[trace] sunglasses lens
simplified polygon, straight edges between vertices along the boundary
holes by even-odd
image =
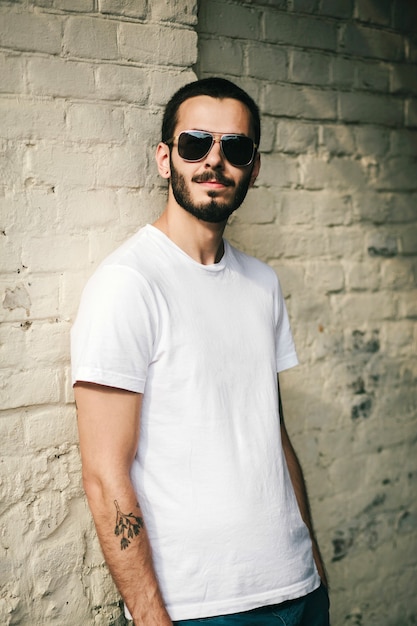
[[[212,136],[208,133],[196,131],[194,132],[182,132],[178,139],[178,152],[181,158],[188,161],[200,161],[209,151],[213,142]]]
[[[251,138],[245,136],[233,135],[225,135],[222,139],[222,148],[225,156],[232,165],[239,166],[247,166],[252,160],[254,152],[254,144]]]

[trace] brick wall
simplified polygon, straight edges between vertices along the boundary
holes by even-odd
[[[1,389],[0,440],[2,449],[0,463],[0,624],[77,626],[121,624],[119,599],[106,571],[82,492],[73,396],[69,378],[69,329],[78,305],[81,288],[100,260],[139,226],[154,219],[164,204],[165,192],[153,165],[153,151],[159,139],[161,108],[178,86],[196,78],[191,68],[197,56],[196,3],[190,0],[148,2],[140,0],[42,0],[0,3],[0,135],[2,176],[0,181],[2,265]]]
[[[104,565],[82,491],[73,398],[69,380],[68,334],[85,281],[102,258],[141,225],[154,219],[164,205],[165,189],[156,174],[152,156],[158,140],[162,106],[174,90],[198,75],[221,74],[246,87],[261,105],[263,119],[262,170],[257,186],[231,221],[227,236],[233,243],[269,262],[281,276],[302,366],[282,377],[288,426],[305,468],[318,532],[332,580],[333,626],[407,626],[417,619],[414,579],[416,565],[417,519],[415,485],[417,254],[417,47],[415,3],[395,0],[327,0],[201,1],[197,11],[196,0],[132,0],[20,0],[0,3],[1,283],[2,287],[0,457],[0,624],[122,625],[119,600]]]
[[[284,288],[302,366],[282,376],[285,417],[307,477],[318,536],[328,565],[332,588],[333,626],[407,626],[417,619],[414,575],[417,563],[416,456],[417,298],[417,3],[377,0],[284,0],[243,2],[216,0],[200,3],[198,24],[199,42],[198,75],[204,76],[220,72],[249,90],[260,104],[263,118],[262,165],[259,181],[242,209],[233,218],[227,234],[233,242],[270,263],[277,270]]]

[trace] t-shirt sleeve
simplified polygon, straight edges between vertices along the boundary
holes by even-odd
[[[71,350],[72,384],[78,381],[91,382],[142,393],[144,390],[148,366],[152,358],[156,324],[152,293],[146,281],[136,272],[124,265],[105,266],[99,268],[89,281],[84,290],[77,316],[71,331]]]
[[[276,328],[276,365],[278,373],[285,370],[298,365],[298,359],[291,330],[287,309],[278,278],[277,277],[275,296]]]

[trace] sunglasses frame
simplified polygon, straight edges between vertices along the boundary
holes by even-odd
[[[258,147],[252,139],[246,135],[234,133],[218,133],[194,129],[190,130],[185,130],[165,142],[168,145],[172,144],[173,145],[176,140],[179,141],[180,137],[185,134],[193,134],[200,133],[211,137],[211,144],[207,151],[199,159],[186,159],[179,153],[180,156],[184,161],[192,163],[201,161],[209,154],[215,143],[220,143],[221,151],[225,159],[235,167],[247,167],[252,163],[255,157]],[[247,163],[241,164],[235,164],[225,154],[223,146],[223,138],[232,137],[237,138],[242,137],[251,140],[253,146],[251,159]]]

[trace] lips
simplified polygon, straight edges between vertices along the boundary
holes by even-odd
[[[204,183],[221,185],[226,186],[232,186],[234,185],[233,181],[225,177],[219,173],[207,172],[200,175],[193,177],[191,181],[198,183]]]

